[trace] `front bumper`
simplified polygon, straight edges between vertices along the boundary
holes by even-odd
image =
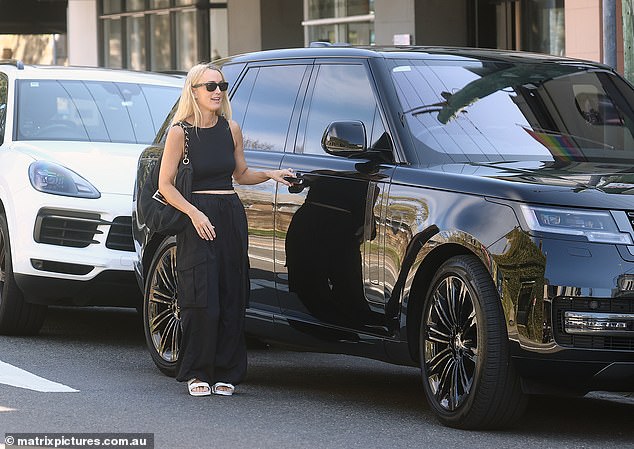
[[[30,198],[21,204],[15,204],[7,212],[12,253],[13,271],[18,285],[28,302],[48,304],[136,305],[138,287],[134,277],[133,265],[136,259],[132,238],[131,213],[131,195],[104,194],[98,199],[72,198],[29,192]]]
[[[561,348],[557,353],[543,354],[529,353],[517,347],[513,352],[514,365],[524,380],[526,392],[535,393],[561,392],[570,391],[578,394],[596,390],[611,391],[634,391],[634,351],[611,351],[568,349]]]
[[[100,306],[137,307],[141,305],[142,297],[133,271],[101,271],[98,275],[87,281],[79,281],[49,277],[15,274],[15,280],[29,303],[49,305]]]
[[[533,256],[530,264],[508,263],[500,266],[502,298],[507,300],[505,307],[509,337],[513,344],[512,355],[520,376],[531,384],[529,391],[540,391],[542,385],[555,386],[560,390],[588,391],[593,390],[634,391],[634,289],[634,257],[630,248],[611,245],[542,237],[520,238],[516,239],[523,251],[529,251]]]

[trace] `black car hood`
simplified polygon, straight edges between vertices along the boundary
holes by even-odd
[[[609,163],[520,161],[522,162],[507,162],[451,164],[397,170],[396,183],[411,183],[427,187],[444,188],[457,191],[531,203],[585,207],[634,210],[634,166],[630,165]]]

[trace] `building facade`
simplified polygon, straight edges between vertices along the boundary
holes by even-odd
[[[55,6],[66,9],[66,52],[58,49],[56,62],[67,53],[67,64],[127,68],[141,70],[185,70],[197,62],[255,50],[304,46],[314,41],[345,42],[357,45],[389,45],[398,44],[467,46],[522,50],[576,57],[597,61],[605,61],[603,15],[608,0],[46,0],[47,7]],[[0,21],[0,35],[22,29],[34,32],[34,26],[16,25],[10,11]],[[616,36],[621,36],[621,3],[631,0],[611,0],[612,5],[616,4],[617,24]],[[617,69],[623,69],[623,40],[616,38]],[[41,0],[23,0],[41,8]],[[57,20],[54,30],[64,29]],[[22,15],[19,20],[29,20]]]

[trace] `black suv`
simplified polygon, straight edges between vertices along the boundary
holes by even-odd
[[[582,394],[590,390],[631,390],[634,379],[634,88],[610,68],[590,62],[507,51],[436,48],[348,48],[336,47],[264,51],[227,59],[220,62],[230,84],[234,118],[243,130],[247,162],[253,169],[294,168],[300,180],[290,188],[269,182],[256,186],[236,186],[249,218],[251,293],[247,317],[247,333],[262,339],[320,351],[360,355],[399,364],[421,366],[425,397],[442,423],[457,428],[482,428],[507,426],[522,414],[528,393],[561,392]],[[144,317],[147,342],[154,361],[163,372],[173,373],[179,350],[179,312],[176,302],[175,239],[149,233],[138,214],[134,219],[134,234],[139,252],[137,275],[145,296]],[[160,152],[171,116],[154,142],[139,159],[137,177],[139,186]]]

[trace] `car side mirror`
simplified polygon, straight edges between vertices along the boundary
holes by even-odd
[[[335,121],[330,124],[325,131],[322,138],[322,147],[328,153],[336,156],[352,158],[364,154],[367,150],[367,143],[365,125],[360,121]]]

